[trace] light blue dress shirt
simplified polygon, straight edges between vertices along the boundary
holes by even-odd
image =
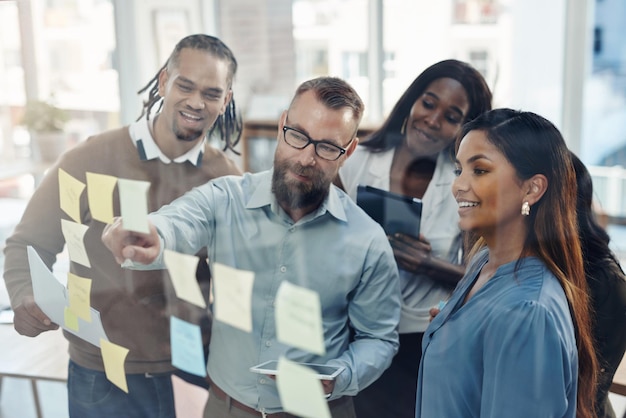
[[[578,356],[573,325],[564,291],[556,278],[538,258],[530,257],[522,259],[517,267],[515,262],[500,266],[493,277],[463,306],[463,300],[475,281],[480,270],[487,260],[487,252],[480,253],[442,311],[435,317],[426,331],[423,342],[423,355],[419,373],[416,406],[416,417],[431,418],[469,418],[562,417],[575,418],[576,414]]]
[[[208,369],[211,379],[230,396],[260,411],[271,413],[281,410],[275,382],[265,376],[250,372],[249,367],[268,360],[276,360],[282,355],[293,361],[345,365],[345,370],[337,377],[332,399],[345,395],[353,395],[379,377],[388,366],[398,347],[398,325],[400,313],[400,295],[398,273],[392,250],[382,228],[362,211],[345,193],[333,186],[324,202],[317,210],[294,223],[278,204],[271,190],[272,170],[260,173],[223,177],[196,188],[150,216],[162,239],[162,248],[195,255],[201,247],[208,247],[209,260],[239,269],[253,271],[255,275],[252,303],[252,332],[248,333],[217,320],[213,322]],[[277,290],[283,280],[316,291],[320,295],[326,355],[320,356],[277,342],[274,303]],[[162,265],[162,255],[150,267]],[[354,341],[350,341],[350,326],[354,331]]]

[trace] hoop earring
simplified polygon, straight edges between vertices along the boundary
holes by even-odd
[[[403,122],[401,128],[400,132],[403,136],[405,134],[407,121],[408,117],[406,117]]]
[[[530,214],[530,206],[528,202],[526,201],[524,201],[521,208],[521,214],[524,216],[529,216]]]

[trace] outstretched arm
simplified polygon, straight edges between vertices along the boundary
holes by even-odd
[[[160,239],[156,230],[153,224],[149,221],[149,233],[147,234],[131,231],[124,229],[121,217],[115,217],[112,224],[108,224],[103,231],[102,236],[102,240],[104,244],[113,254],[117,262],[121,264],[128,260],[142,264],[150,264],[156,260],[160,253]]]

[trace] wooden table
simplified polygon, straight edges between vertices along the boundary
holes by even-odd
[[[45,332],[34,338],[22,336],[15,331],[12,324],[0,324],[0,385],[3,377],[22,378],[30,380],[36,409],[37,417],[42,418],[42,411],[38,394],[37,384],[38,380],[61,382],[66,382],[69,357],[67,340],[63,336],[61,330]]]

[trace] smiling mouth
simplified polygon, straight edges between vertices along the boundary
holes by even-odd
[[[478,206],[478,203],[476,202],[468,202],[464,201],[462,202],[458,202],[459,209],[460,208],[465,208]]]
[[[430,135],[421,129],[419,128],[414,128],[414,129],[419,136],[426,139],[426,140],[434,143],[438,142],[438,139]]]
[[[182,111],[181,110],[180,114],[182,117],[188,120],[195,122],[202,120],[203,119],[199,116],[195,115]]]

